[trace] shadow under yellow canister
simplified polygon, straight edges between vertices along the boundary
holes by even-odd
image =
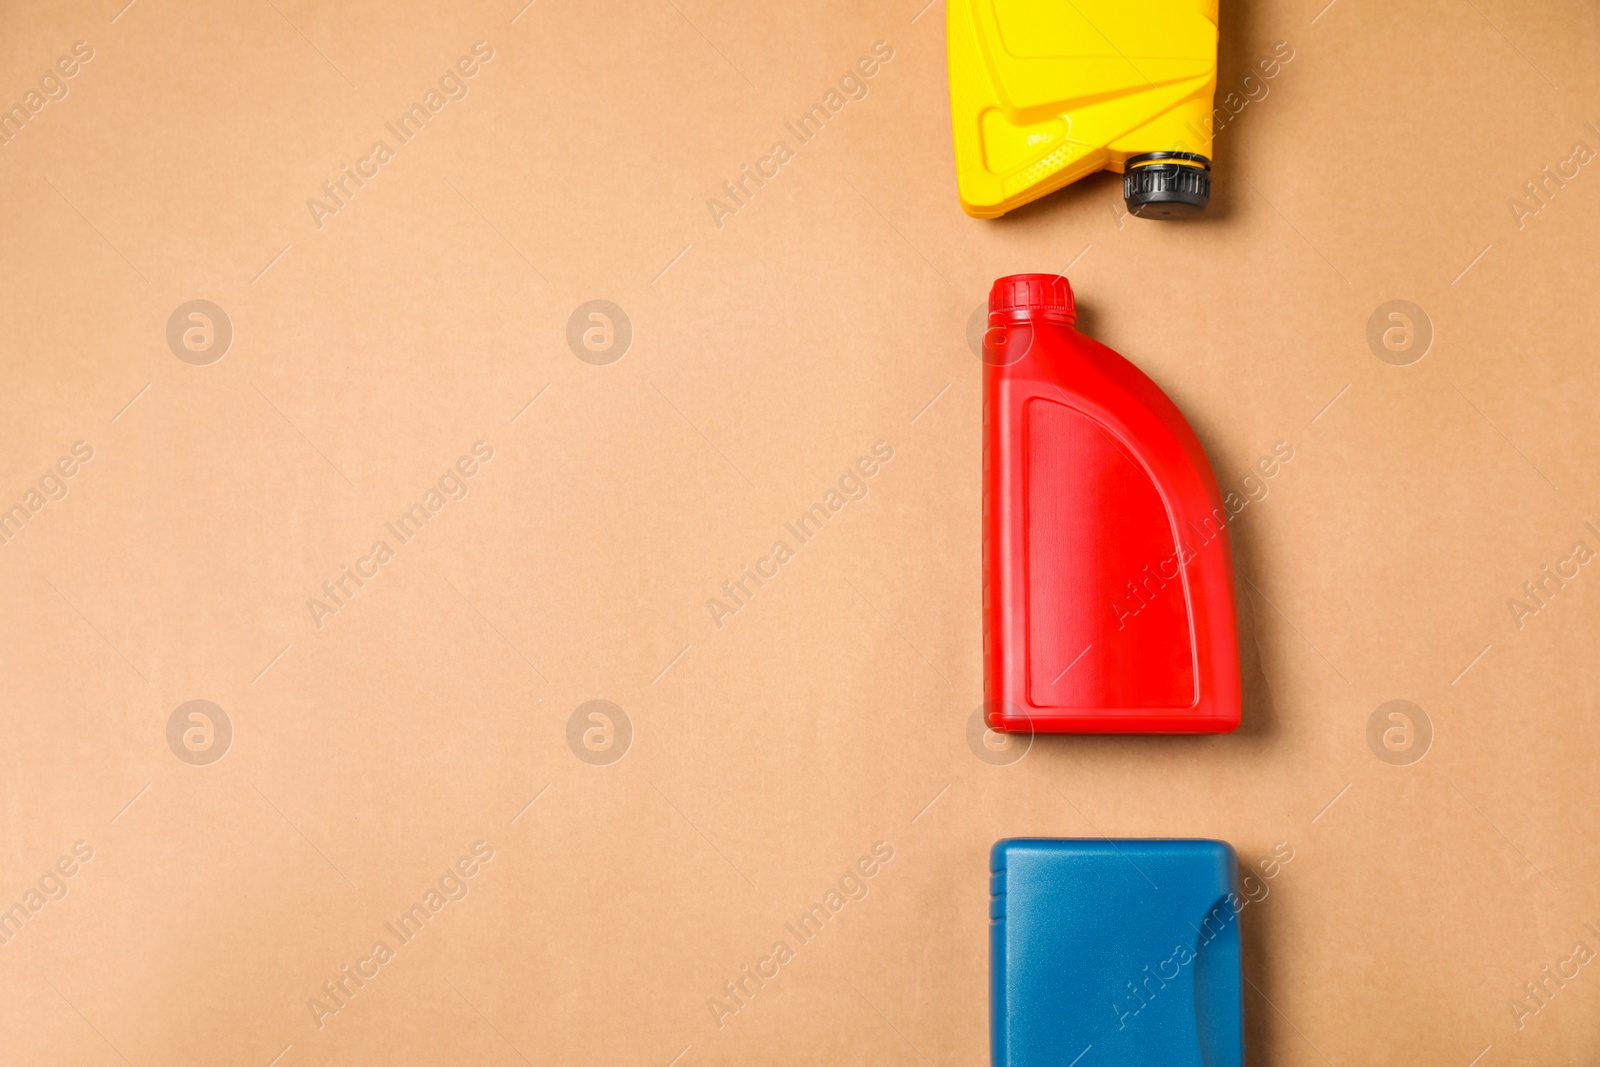
[[[1105,168],[1124,175],[1124,196],[1130,213],[1145,218],[1184,218],[1202,213],[1209,199],[1211,138],[1217,55],[1217,1],[1203,0],[950,0],[947,10],[949,76],[960,199],[966,213],[991,219]]]

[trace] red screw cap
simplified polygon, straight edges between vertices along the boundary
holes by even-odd
[[[995,281],[989,297],[989,312],[1032,312],[1060,318],[1069,324],[1075,321],[1075,303],[1070,285],[1065,277],[1059,275],[1034,273],[1005,276]]]

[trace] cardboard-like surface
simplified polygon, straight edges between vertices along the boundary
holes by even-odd
[[[1223,3],[1222,88],[1255,98],[1219,133],[1213,209],[1192,226],[1125,219],[1117,179],[1102,175],[994,223],[965,219],[955,202],[940,6],[665,3],[411,5],[110,3],[9,5],[0,42],[0,102],[21,101],[79,40],[93,53],[0,149],[4,385],[0,398],[0,505],[28,514],[0,548],[4,764],[0,904],[24,906],[0,951],[0,1058],[9,1063],[252,1064],[986,1062],[987,848],[1002,835],[1223,837],[1266,879],[1245,911],[1247,1039],[1258,1064],[1581,1064],[1600,1052],[1600,962],[1600,911],[1595,772],[1600,563],[1562,563],[1600,548],[1596,240],[1600,152],[1600,25],[1590,4]],[[1141,364],[1190,415],[1226,487],[1251,500],[1235,521],[1247,700],[1241,733],[1213,739],[1042,739],[1016,763],[968,737],[980,699],[980,367],[966,336],[995,275],[1069,267],[1086,330]],[[1368,347],[1368,319],[1391,299],[1420,306],[1433,336],[1421,361],[1397,367]],[[1432,727],[1404,752],[1369,744],[1369,719],[1393,700],[1412,701]],[[789,129],[878,43],[874,73],[808,142]],[[388,131],[465,56],[420,134]],[[808,942],[786,926],[844,882],[840,908]],[[610,344],[570,317],[592,299],[622,308]],[[827,525],[803,543],[785,525],[843,486]],[[233,336],[217,362],[220,319],[168,321],[193,299],[218,305]],[[422,930],[404,941],[388,928],[444,881]],[[736,205],[722,188],[748,165],[770,175]],[[427,525],[404,541],[384,524],[436,501]],[[1294,453],[1269,481],[1246,480],[1279,441]],[[589,700],[614,703],[608,742],[603,720],[568,720]],[[1244,78],[1283,47],[1293,52],[1270,80]]]

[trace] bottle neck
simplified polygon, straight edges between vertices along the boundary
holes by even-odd
[[[1072,328],[1077,318],[1074,312],[1059,309],[1019,308],[1010,308],[989,311],[988,317],[989,328],[1047,324]]]
[[[1052,310],[1027,309],[1023,310],[1009,309],[990,312],[988,329],[984,337],[983,358],[985,363],[992,367],[1007,367],[1018,363],[1031,354],[1036,355],[1040,336],[1064,336],[1074,332],[1074,316]]]

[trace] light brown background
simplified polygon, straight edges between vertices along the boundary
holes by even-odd
[[[1506,602],[1600,518],[1595,416],[1599,176],[1588,166],[1520,229],[1507,201],[1580,141],[1600,149],[1600,23],[1592,4],[1224,2],[1221,86],[1229,91],[1282,40],[1296,56],[1219,136],[1212,210],[1192,226],[1122,218],[1119,180],[1103,174],[996,223],[965,219],[956,205],[939,3],[738,4],[697,1],[443,3],[5,4],[0,102],[15,101],[79,39],[95,56],[0,154],[4,387],[0,400],[0,503],[9,508],[79,439],[95,457],[0,553],[4,752],[0,903],[10,906],[79,839],[95,856],[0,952],[0,1059],[9,1064],[843,1063],[986,1063],[987,847],[1003,835],[1204,835],[1231,840],[1252,865],[1285,841],[1295,857],[1245,915],[1249,1055],[1258,1064],[1581,1064],[1600,1054],[1600,967],[1588,966],[1519,1030],[1507,1003],[1600,921],[1594,785],[1600,576],[1591,565],[1519,631]],[[980,762],[965,733],[980,700],[980,368],[964,332],[995,275],[1068,265],[1088,330],[1146,368],[1188,414],[1230,487],[1281,439],[1296,455],[1234,525],[1247,701],[1241,733],[1209,739],[1044,739],[1009,767]],[[305,203],[480,39],[495,58],[346,208],[317,228]],[[705,203],[882,39],[895,53],[858,100],[719,230]],[[717,629],[705,605],[878,440],[895,458],[751,603]],[[478,839],[496,858],[320,1030],[306,1003]],[[335,617],[316,627],[305,605],[479,439],[495,459]],[[895,859],[720,1030],[706,1004],[878,840]],[[1424,307],[1436,337],[1420,363],[1390,367],[1366,346],[1368,315],[1395,297]],[[167,317],[194,297],[223,306],[235,337],[219,363],[191,367],[167,349]],[[599,297],[625,308],[635,339],[619,363],[581,363],[564,340],[572,309]],[[1367,747],[1367,718],[1389,699],[1414,700],[1436,730],[1421,762],[1390,767]],[[568,715],[596,697],[624,708],[635,737],[619,763],[588,766],[567,745]],[[220,762],[191,767],[165,741],[173,709],[200,697],[224,708],[235,734]]]

